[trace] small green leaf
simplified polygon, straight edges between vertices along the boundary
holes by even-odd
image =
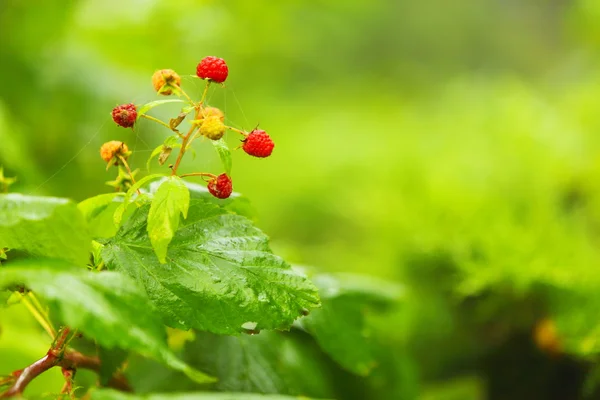
[[[164,152],[166,148],[172,149],[181,147],[181,143],[178,142],[179,138],[178,136],[168,136],[164,142],[153,150],[147,161],[147,169],[149,172],[151,162],[154,158],[160,155]],[[159,158],[159,162],[162,166],[166,160],[161,162]]]
[[[142,115],[146,114],[149,110],[157,106],[168,103],[173,103],[180,102],[178,103],[182,103],[186,102],[180,99],[164,99],[162,100],[158,100],[147,103],[139,107],[137,111],[137,118],[139,119]]]
[[[49,303],[57,318],[67,325],[94,339],[101,345],[109,349],[116,348],[129,349],[156,360],[176,370],[183,372],[191,378],[201,383],[213,381],[210,377],[190,367],[174,355],[167,347],[164,328],[155,315],[154,309],[144,292],[134,280],[122,274],[111,272],[92,273],[72,266],[64,261],[47,259],[22,259],[11,262],[10,266],[4,267],[0,276],[0,289],[23,284]]]
[[[166,179],[161,185],[155,194],[148,214],[147,229],[152,246],[160,262],[166,263],[167,248],[179,226],[180,214],[186,219],[190,200],[190,196],[189,191],[181,179],[175,175]]]
[[[199,199],[218,206],[228,211],[245,217],[255,222],[257,213],[255,209],[248,198],[234,192],[228,199],[218,199],[209,193],[205,186],[187,181],[183,181],[190,191],[190,197],[193,199]],[[150,184],[149,187],[150,192],[155,193],[162,181],[158,181]]]
[[[114,223],[113,218],[113,214],[121,203],[120,198],[124,196],[124,193],[110,193],[103,194],[86,199],[79,203],[78,206],[84,217],[90,230],[92,238],[104,238],[114,236],[118,228]]]
[[[0,248],[7,248],[24,250],[35,255],[63,259],[82,266],[87,263],[91,246],[91,242],[84,218],[75,203],[67,199],[48,197],[27,196],[15,193],[0,195]]]
[[[223,139],[219,139],[221,140],[211,141],[217,152],[221,160],[224,170],[227,175],[231,175],[232,163],[232,159],[230,150],[226,143]]]
[[[176,393],[160,394],[138,395],[128,394],[114,390],[106,389],[92,391],[91,400],[312,400],[307,397],[301,397],[278,395],[267,395],[247,393],[208,393],[204,392],[194,393]]]
[[[102,255],[108,269],[120,271],[133,277],[143,285],[168,326],[182,329],[195,328],[221,334],[236,334],[245,331],[245,326],[250,323],[255,325],[254,329],[288,329],[292,322],[307,310],[320,305],[316,289],[308,279],[292,270],[290,266],[270,251],[267,237],[247,219],[201,199],[190,200],[188,216],[176,233],[169,246],[165,264],[161,264],[154,255],[147,231],[148,206],[142,206],[127,220],[116,236],[105,245]]]
[[[123,202],[116,210],[114,214],[114,222],[118,227],[121,223],[124,214],[129,204],[131,198],[135,192],[148,182],[152,180],[160,178],[165,177],[165,174],[153,174],[145,177],[136,182],[127,192],[124,197]]]

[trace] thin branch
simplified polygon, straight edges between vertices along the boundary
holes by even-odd
[[[173,130],[168,124],[157,118],[144,114],[142,114],[141,117],[145,118],[152,121],[160,124],[164,126],[170,130]]]
[[[21,370],[15,371],[8,377],[1,381],[6,384],[12,383],[11,387],[3,393],[0,394],[0,399],[6,399],[15,396],[21,395],[30,382],[38,376],[54,367],[61,367],[67,381],[62,391],[72,392],[72,378],[78,368],[87,369],[100,373],[101,362],[98,357],[90,357],[76,351],[65,351],[65,347],[68,341],[71,332],[68,327],[64,327],[60,331],[52,346],[45,356]],[[107,386],[118,390],[131,392],[132,390],[127,380],[124,375],[117,373],[111,379]]]
[[[200,172],[195,172],[193,173],[188,173],[180,175],[180,178],[187,177],[199,176],[202,177],[216,178],[216,175],[210,173]]]

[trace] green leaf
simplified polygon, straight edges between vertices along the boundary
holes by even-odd
[[[99,347],[98,352],[98,356],[101,362],[100,367],[99,376],[101,385],[106,386],[114,375],[124,363],[127,359],[129,355],[128,351],[118,348],[108,349],[103,347]]]
[[[2,194],[0,198],[0,248],[21,249],[35,255],[63,259],[79,265],[84,265],[88,262],[91,239],[88,234],[85,221],[76,204],[67,199],[48,197],[37,197],[18,194]]]
[[[186,219],[190,200],[190,196],[189,191],[181,179],[175,175],[166,179],[160,186],[155,194],[148,214],[147,229],[152,246],[160,262],[166,263],[167,248],[179,226],[180,214]]]
[[[373,306],[396,303],[402,295],[402,288],[397,285],[368,276],[345,274],[324,274],[314,278],[315,284],[319,287],[319,291],[322,301],[322,307],[314,311],[305,318],[298,321],[298,325],[313,335],[321,348],[343,367],[349,371],[362,376],[367,376],[376,364],[373,347],[368,326],[365,320],[366,316]]]
[[[177,393],[161,394],[139,395],[128,394],[113,390],[104,389],[92,391],[91,400],[311,400],[310,398],[304,397],[299,397],[276,395],[267,395],[244,393]]]
[[[171,149],[181,147],[181,143],[178,142],[179,138],[177,135],[167,137],[163,143],[155,148],[149,157],[146,164],[148,172],[150,169],[150,164],[153,159],[163,153],[166,147]],[[164,160],[160,165],[164,164]]]
[[[230,150],[226,143],[223,139],[219,139],[221,140],[211,141],[217,152],[220,158],[223,165],[224,170],[227,175],[231,175],[232,163],[232,159]]]
[[[184,182],[190,192],[190,197],[193,199],[199,199],[218,206],[226,210],[250,219],[254,221],[256,218],[256,211],[248,198],[234,192],[228,199],[218,199],[209,193],[206,187],[204,186],[187,181]],[[162,181],[150,183],[149,189],[152,193],[156,192]]]
[[[309,336],[299,331],[284,333],[273,331],[266,331],[256,335],[226,336],[198,332],[196,340],[187,344],[184,353],[184,358],[189,364],[209,373],[219,379],[213,388],[219,391],[225,391],[286,394],[319,397],[333,397],[335,391],[332,385],[329,368],[331,364]]]
[[[129,349],[157,360],[172,368],[183,372],[191,378],[199,382],[207,382],[213,379],[195,370],[176,357],[167,347],[165,332],[144,292],[133,279],[115,272],[107,272],[93,273],[75,268],[69,264],[59,260],[41,259],[23,259],[12,262],[8,267],[3,268],[0,277],[0,289],[22,284],[50,303],[58,318],[72,328],[77,329],[107,348],[116,348]]]
[[[123,203],[116,208],[114,215],[114,222],[118,227],[121,223],[123,216],[129,204],[131,198],[135,192],[140,189],[143,185],[152,180],[164,177],[166,176],[163,174],[153,174],[145,177],[136,182],[136,184],[131,187],[124,196]]]
[[[105,238],[114,236],[118,228],[114,223],[113,217],[114,213],[121,203],[119,200],[125,193],[109,193],[92,197],[82,201],[78,205],[79,210],[81,211],[86,221],[93,238]]]
[[[292,270],[290,266],[270,251],[267,237],[247,219],[200,199],[190,200],[189,215],[170,243],[166,264],[160,264],[155,256],[147,232],[146,223],[149,207],[143,205],[126,222],[114,238],[107,242],[102,253],[103,259],[109,269],[120,271],[133,277],[144,286],[148,294],[169,326],[182,329],[195,328],[221,334],[236,334],[251,329],[287,329],[294,320],[311,308],[320,305],[315,286],[304,277]]]
[[[151,109],[157,106],[168,103],[182,103],[186,102],[180,99],[164,99],[162,100],[158,100],[147,103],[139,107],[137,111],[137,119],[141,118],[141,116],[145,114]]]

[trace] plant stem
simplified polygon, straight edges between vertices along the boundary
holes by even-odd
[[[170,126],[168,124],[161,120],[157,118],[150,116],[146,114],[143,114],[140,116],[149,120],[160,124],[164,126],[170,130],[172,130]]]
[[[194,105],[194,103],[193,101],[187,93],[179,86],[178,85],[178,89],[182,95],[186,98],[191,105]]]
[[[200,106],[204,104],[204,102],[206,99],[211,82],[209,79],[206,83],[201,99],[199,102],[199,104]],[[195,119],[197,119],[197,114],[196,117]]]
[[[233,127],[227,126],[226,125],[226,129],[228,129],[239,133],[245,136],[248,136],[248,133],[244,131]]]
[[[177,174],[177,170],[185,153],[188,143],[194,131],[199,127],[193,124],[190,129],[184,137],[175,163],[173,166],[171,175],[174,176]],[[197,104],[196,108],[195,119],[197,119],[199,115],[201,106]]]
[[[196,172],[194,173],[189,173],[180,175],[181,178],[186,177],[199,176],[203,177],[216,178],[216,177],[214,174],[202,172]]]
[[[63,368],[63,375],[65,370],[72,372],[69,376],[74,375],[75,371],[79,368],[91,370],[98,373],[102,364],[98,357],[91,357],[75,351],[64,352],[64,348],[55,347],[58,345],[64,345],[70,330],[66,328],[61,331],[60,337],[44,357],[21,370],[13,372],[10,377],[1,381],[4,383],[14,382],[8,390],[0,394],[0,399],[21,395],[29,383],[38,376],[52,368],[57,366]],[[116,389],[123,391],[131,392],[131,388],[125,377],[122,374],[118,373],[112,377],[107,386]],[[62,389],[69,389],[68,382]],[[65,379],[69,378],[65,375]]]
[[[39,309],[31,303],[26,294],[21,294],[22,298],[22,302],[30,312],[37,321],[44,329],[50,336],[53,340],[56,336],[56,332],[52,326],[47,315],[44,314],[41,309]],[[36,299],[37,304],[41,307]]]
[[[133,185],[137,184],[136,183],[135,179],[129,165],[124,157],[120,155],[118,155],[118,157],[123,164],[127,171],[131,179]],[[142,193],[141,192],[140,189],[137,189],[137,193],[138,195]]]

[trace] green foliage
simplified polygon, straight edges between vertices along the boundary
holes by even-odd
[[[247,219],[200,199],[191,199],[187,216],[169,246],[165,264],[160,263],[153,253],[149,237],[146,232],[149,207],[144,205],[134,213],[113,239],[104,246],[102,256],[109,269],[120,271],[133,277],[143,285],[167,325],[183,329],[195,328],[221,334],[237,334],[245,330],[284,329],[307,310],[320,304],[315,288],[306,278],[296,273],[280,258],[270,252],[267,237]]]
[[[187,345],[184,351],[186,362],[219,378],[214,388],[220,391],[298,395],[322,398],[333,398],[333,387],[329,369],[318,349],[297,332],[292,334],[273,332],[262,332],[258,335],[222,336],[210,334],[199,334],[195,340]]]
[[[349,371],[361,376],[367,376],[377,364],[368,326],[364,318],[371,308],[379,303],[390,305],[396,303],[401,293],[400,288],[390,283],[384,282],[367,277],[344,274],[315,276],[314,281],[318,288],[322,301],[322,307],[299,321],[300,325],[314,336],[319,345],[337,362]]]
[[[84,219],[78,210],[76,204],[66,199],[33,197],[19,194],[0,194],[0,248],[9,248],[23,250],[35,255],[62,259],[78,264],[85,264],[89,257],[90,241]]]
[[[141,116],[145,114],[153,108],[164,104],[171,103],[184,103],[184,101],[180,99],[160,99],[162,100],[157,100],[149,102],[143,105],[138,107],[137,112],[137,117],[141,119]]]
[[[117,370],[121,368],[126,361],[129,355],[128,351],[118,348],[108,349],[104,347],[99,347],[98,351],[98,355],[102,362],[100,367],[99,376],[100,383],[104,386],[108,385],[111,379]]]
[[[153,180],[164,177],[164,174],[153,174],[145,177],[136,182],[136,184],[132,185],[126,193],[123,200],[123,204],[119,205],[114,214],[114,221],[115,225],[119,226],[122,222],[123,216],[129,205],[132,197],[143,185]],[[141,196],[138,196],[137,200],[139,201]]]
[[[224,170],[227,175],[231,175],[232,163],[231,153],[226,143],[223,139],[219,139],[221,140],[211,141],[220,158],[223,165]]]
[[[56,312],[56,316],[66,324],[94,338],[104,347],[130,349],[157,360],[177,370],[184,372],[191,378],[200,382],[208,382],[212,379],[204,374],[189,367],[175,356],[167,347],[164,329],[154,316],[153,309],[145,294],[132,279],[120,274],[111,272],[91,273],[58,260],[44,259],[26,259],[11,262],[10,266],[3,268],[0,278],[0,287],[6,289],[18,285],[23,285],[37,293],[51,304]]]
[[[93,238],[113,237],[118,228],[113,221],[113,216],[120,203],[123,193],[108,193],[92,197],[84,200],[77,205],[84,217],[90,230],[90,233]]]
[[[166,262],[167,248],[179,226],[180,214],[186,219],[190,200],[190,196],[189,191],[183,182],[179,177],[175,176],[166,179],[160,186],[154,195],[148,214],[147,225],[147,231],[153,248],[160,262],[164,264]]]
[[[255,395],[244,393],[191,393],[169,394],[156,394],[144,396],[126,394],[110,390],[99,390],[92,393],[92,400],[300,400],[299,398],[295,397],[275,395]],[[302,400],[310,400],[312,399],[302,397]]]

